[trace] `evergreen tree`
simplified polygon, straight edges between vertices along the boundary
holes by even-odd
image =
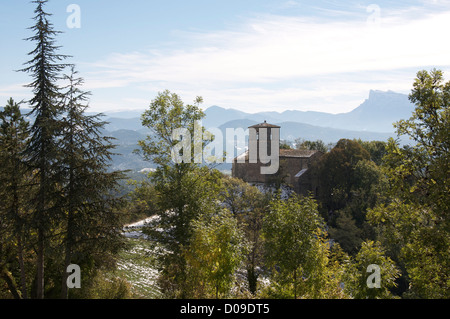
[[[25,199],[26,172],[23,153],[26,147],[28,136],[29,124],[22,116],[19,105],[11,98],[7,103],[3,111],[0,112],[0,185],[2,185],[0,192],[0,235],[2,239],[2,244],[0,248],[0,260],[4,261],[0,267],[0,273],[7,283],[10,290],[16,298],[27,298],[26,279],[24,261],[24,242],[31,239],[25,235],[28,224],[26,211],[24,203]],[[9,263],[13,264],[15,260],[18,262],[20,271],[21,289],[14,285],[14,281],[8,266]]]
[[[34,205],[33,223],[38,233],[37,250],[37,285],[36,298],[44,298],[44,289],[45,241],[52,229],[51,224],[59,214],[55,204],[60,194],[58,187],[61,181],[60,171],[57,166],[62,153],[59,144],[62,108],[60,103],[61,95],[61,90],[57,83],[60,78],[60,73],[68,65],[61,63],[68,56],[57,54],[59,47],[55,45],[55,37],[59,32],[54,30],[53,25],[48,21],[49,14],[43,10],[47,0],[37,0],[32,2],[37,5],[34,19],[36,23],[30,28],[35,34],[26,40],[36,42],[36,48],[28,54],[33,58],[26,63],[27,67],[21,70],[31,74],[33,82],[26,86],[33,89],[34,96],[29,102],[32,108],[31,114],[35,116],[35,121],[31,128],[31,139],[26,153],[29,166],[33,173],[38,189],[29,202]]]
[[[108,172],[113,146],[110,138],[102,135],[102,130],[106,122],[100,120],[101,114],[89,116],[85,114],[89,92],[83,92],[80,88],[84,79],[76,77],[78,73],[72,66],[70,75],[64,77],[69,83],[65,96],[64,105],[65,109],[64,126],[61,141],[61,147],[66,151],[60,163],[64,171],[63,195],[62,202],[59,206],[63,207],[64,213],[63,225],[65,249],[61,298],[68,298],[67,282],[67,266],[76,259],[78,264],[94,258],[95,264],[99,267],[109,254],[120,247],[120,238],[121,226],[120,219],[114,214],[114,207],[121,202],[113,193],[119,179],[123,178],[122,172]]]

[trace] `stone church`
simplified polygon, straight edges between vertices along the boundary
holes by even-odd
[[[277,154],[277,150],[271,150],[272,146],[275,145],[279,148],[280,142],[280,126],[275,125],[265,122],[249,127],[249,146],[247,151],[234,159],[232,166],[232,176],[243,180],[253,185],[262,185],[271,186],[282,183],[290,187],[298,194],[307,195],[310,193],[316,195],[318,191],[317,183],[310,169],[311,165],[321,157],[323,153],[319,151],[288,149],[279,149],[279,168],[275,174],[261,174],[261,167],[266,167],[270,164],[264,164],[260,157],[260,145],[267,146],[267,155]],[[251,143],[254,138],[256,143]],[[256,160],[251,160],[253,155]]]

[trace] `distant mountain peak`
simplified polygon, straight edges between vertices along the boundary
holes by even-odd
[[[369,98],[357,108],[353,112],[357,111],[358,109],[362,109],[375,111],[377,109],[381,109],[389,111],[395,109],[401,109],[404,111],[409,110],[411,106],[408,95],[391,91],[371,90],[369,94]],[[381,115],[388,116],[388,114],[379,114]]]
[[[385,103],[396,104],[398,103],[403,104],[404,101],[409,101],[408,96],[408,95],[392,91],[370,90],[369,94],[369,98],[365,101],[371,101]]]
[[[406,94],[397,93],[392,91],[370,90],[368,98],[351,112],[335,114],[313,111],[288,110],[281,112],[272,111],[268,112],[248,113],[235,108],[226,108],[216,105],[211,106],[204,111],[206,116],[202,121],[203,126],[208,129],[211,128],[217,128],[225,123],[236,120],[249,120],[256,123],[261,123],[265,120],[269,123],[278,125],[285,122],[294,122],[323,127],[342,129],[357,131],[386,132],[394,132],[393,123],[410,117],[414,107]],[[108,132],[120,129],[127,129],[136,130],[143,129],[139,113],[135,114],[128,112],[107,114],[112,116],[106,120],[111,122],[107,127]],[[301,135],[302,131],[297,134]]]
[[[222,110],[226,110],[225,108],[215,105],[209,107],[204,111],[211,111]]]
[[[392,91],[370,90],[368,98],[360,105],[350,112],[337,114],[312,111],[287,110],[283,112],[261,112],[253,114],[247,113],[233,109],[227,109],[217,106],[213,106],[207,109],[205,122],[211,125],[209,127],[217,127],[231,120],[246,119],[261,122],[265,120],[270,123],[275,124],[279,124],[287,121],[334,128],[378,132],[393,132],[394,129],[392,124],[402,119],[409,118],[413,108],[406,94],[399,93]]]
[[[377,95],[383,95],[392,94],[401,95],[401,93],[398,93],[391,90],[386,91],[378,90],[370,90],[369,94],[369,98]]]

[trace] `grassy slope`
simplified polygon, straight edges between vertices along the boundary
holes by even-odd
[[[154,255],[150,249],[149,243],[143,239],[134,239],[128,238],[129,246],[126,250],[122,251],[118,263],[118,269],[115,275],[128,281],[131,286],[131,290],[133,294],[133,298],[148,299],[156,299],[160,297],[160,293],[156,284],[155,281],[157,277],[156,264],[156,260]]]

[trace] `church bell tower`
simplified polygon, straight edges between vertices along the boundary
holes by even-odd
[[[280,131],[280,126],[270,124],[265,121],[262,123],[249,127],[249,146],[248,150],[249,154],[249,163],[255,164],[258,163],[265,165],[270,163],[274,164],[279,162]],[[263,166],[261,168],[261,174],[273,174],[271,169],[272,165],[268,169]],[[278,164],[277,167],[278,172]]]

